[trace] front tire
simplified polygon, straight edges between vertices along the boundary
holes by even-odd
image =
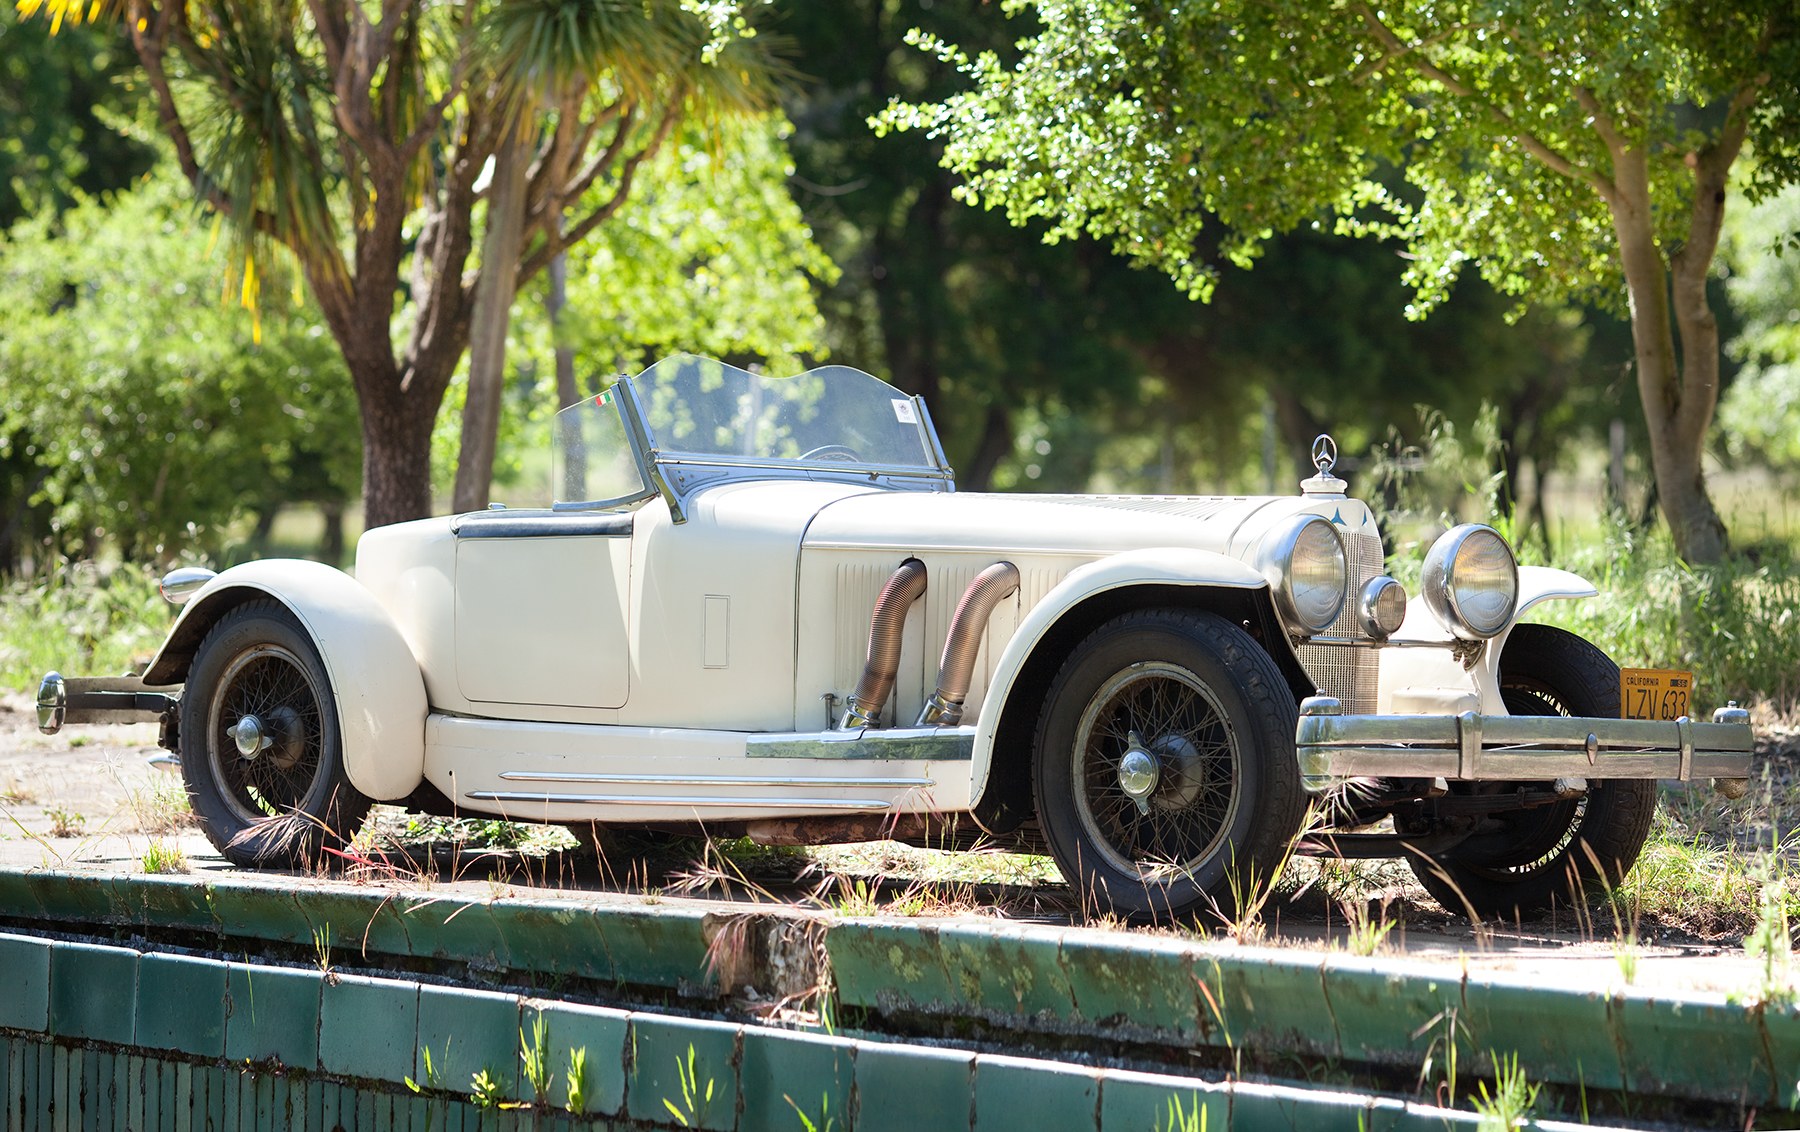
[[[1649,833],[1658,796],[1655,780],[1591,780],[1585,795],[1545,806],[1494,814],[1487,828],[1435,858],[1409,854],[1408,861],[1420,883],[1445,909],[1481,917],[1513,918],[1608,891],[1619,883],[1634,864]],[[1619,668],[1601,649],[1575,634],[1550,626],[1528,624],[1515,627],[1500,661],[1501,696],[1510,714],[1619,718]],[[1518,783],[1457,783],[1453,788],[1474,793],[1518,787]]]
[[[1110,911],[1134,922],[1174,921],[1206,910],[1234,919],[1278,874],[1304,815],[1304,796],[1294,750],[1295,698],[1272,659],[1247,633],[1213,614],[1181,610],[1152,610],[1121,616],[1100,626],[1077,646],[1053,681],[1036,733],[1033,783],[1041,827],[1060,870],[1081,895],[1084,911]]]
[[[210,842],[234,865],[253,867],[302,867],[314,863],[322,846],[342,844],[362,823],[373,801],[350,785],[345,771],[334,696],[319,651],[292,613],[276,602],[259,599],[230,611],[207,633],[196,654],[181,697],[180,738],[182,772],[193,807]]]

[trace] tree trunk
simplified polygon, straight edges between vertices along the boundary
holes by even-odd
[[[1610,203],[1628,290],[1639,392],[1649,435],[1653,470],[1661,506],[1679,555],[1690,564],[1718,562],[1727,549],[1726,531],[1706,489],[1702,464],[1705,437],[1717,398],[1718,354],[1716,326],[1710,336],[1710,350],[1693,340],[1687,341],[1686,360],[1691,370],[1683,375],[1677,362],[1674,320],[1671,315],[1667,272],[1654,236],[1646,162],[1641,151],[1625,153],[1614,161],[1620,191]],[[1684,323],[1693,317],[1691,298],[1684,302]],[[1706,307],[1703,292],[1698,306]]]
[[[476,286],[471,322],[469,375],[452,507],[458,513],[485,509],[489,500],[504,385],[505,349],[511,305],[517,290],[517,270],[523,237],[526,180],[525,151],[517,132],[509,129],[495,153],[494,175],[490,185],[481,274]]]
[[[369,528],[425,517],[432,513],[430,470],[430,440],[441,397],[409,396],[395,380],[379,390],[363,390],[361,400],[364,465],[364,528]]]

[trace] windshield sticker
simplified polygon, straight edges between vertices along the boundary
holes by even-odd
[[[594,398],[597,405],[604,406],[611,404],[613,396],[612,390],[608,390],[599,394]]]
[[[912,401],[907,399],[894,399],[892,403],[896,418],[899,422],[907,424],[917,424],[918,420],[915,407]]]

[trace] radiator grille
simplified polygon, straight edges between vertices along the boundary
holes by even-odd
[[[1377,689],[1377,653],[1374,649],[1327,645],[1301,645],[1295,650],[1302,665],[1320,689],[1340,700],[1346,713],[1366,714],[1376,711]],[[1341,532],[1344,536],[1348,592],[1344,610],[1324,636],[1365,638],[1356,611],[1357,599],[1365,583],[1383,572],[1384,562],[1380,538],[1374,534]]]

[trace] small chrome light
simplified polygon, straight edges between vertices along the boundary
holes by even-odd
[[[1346,558],[1341,538],[1329,521],[1318,515],[1298,515],[1264,537],[1258,566],[1269,581],[1282,619],[1302,633],[1315,634],[1329,628],[1343,609],[1346,585]]]
[[[1442,535],[1428,551],[1421,576],[1421,590],[1433,615],[1455,636],[1466,639],[1488,639],[1497,635],[1510,625],[1517,602],[1518,576],[1516,561],[1505,539],[1490,527],[1479,524],[1461,524]]]
[[[182,605],[216,576],[216,572],[202,567],[182,567],[165,574],[159,584],[161,594],[165,600],[174,605]]]
[[[1384,575],[1371,579],[1360,591],[1358,607],[1360,625],[1367,635],[1376,639],[1385,639],[1398,630],[1405,617],[1407,596],[1403,585],[1393,578]]]

